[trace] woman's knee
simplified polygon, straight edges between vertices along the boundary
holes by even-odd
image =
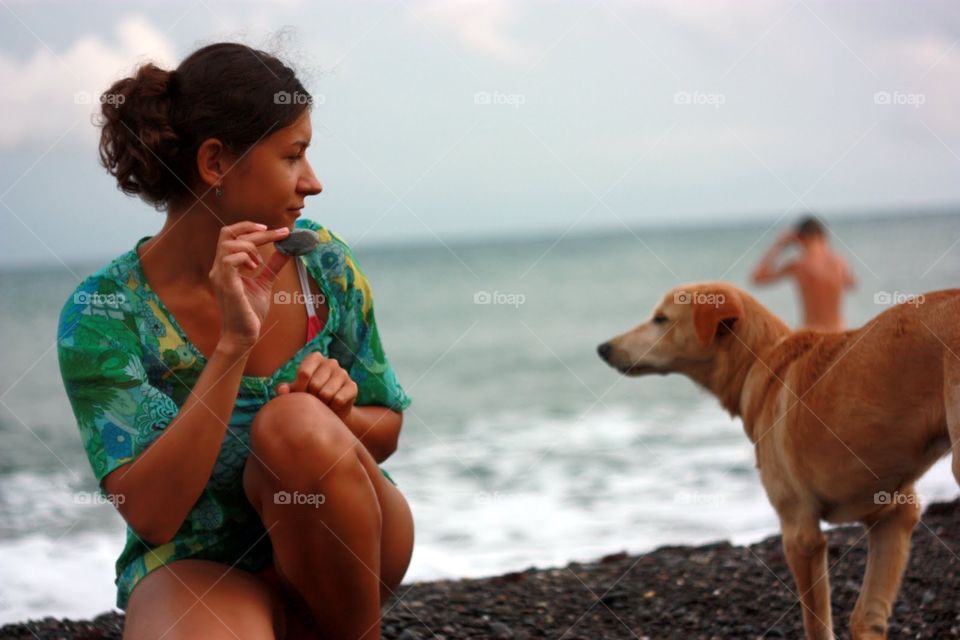
[[[320,400],[307,393],[291,393],[279,396],[266,404],[255,417],[250,434],[251,456],[264,471],[258,475],[268,480],[269,488],[290,490],[315,488],[317,482],[334,478],[344,480],[352,477],[362,482],[367,476],[358,459],[360,443],[339,417]]]
[[[126,612],[123,638],[176,640],[182,638],[198,638],[258,640],[282,637],[284,630],[284,608],[281,594],[252,574],[225,564],[200,560],[180,560],[154,570],[139,582],[131,595]]]
[[[309,394],[296,392],[279,396],[268,402],[256,415],[251,426],[250,440],[253,453],[264,463],[277,462],[284,470],[308,464],[312,467],[325,462],[334,463],[358,444],[357,440],[336,414],[319,399]]]

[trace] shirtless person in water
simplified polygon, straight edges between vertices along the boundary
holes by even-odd
[[[796,282],[799,289],[803,312],[802,328],[823,331],[843,331],[845,327],[842,315],[842,297],[845,290],[855,286],[855,280],[844,259],[832,251],[829,245],[826,228],[813,216],[807,216],[800,221],[794,229],[781,235],[760,261],[752,274],[753,284],[760,285],[774,282],[790,275]],[[781,266],[777,266],[780,252],[794,241],[800,245],[802,253],[796,259]]]

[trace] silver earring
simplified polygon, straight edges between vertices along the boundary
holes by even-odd
[[[216,188],[215,194],[217,198],[221,198],[223,196],[223,192],[222,185],[218,184]]]

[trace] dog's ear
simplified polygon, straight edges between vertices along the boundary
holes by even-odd
[[[718,330],[729,331],[738,319],[743,316],[743,308],[737,296],[731,292],[718,290],[714,291],[700,291],[692,300],[692,311],[694,328],[699,342],[703,347],[709,346],[716,337]]]

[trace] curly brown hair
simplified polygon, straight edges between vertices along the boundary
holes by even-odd
[[[171,206],[200,196],[193,191],[198,181],[197,154],[200,145],[209,138],[216,138],[232,153],[241,155],[272,132],[290,125],[312,104],[312,99],[291,68],[272,55],[239,43],[223,42],[202,47],[183,60],[175,70],[165,70],[149,62],[139,66],[133,75],[117,81],[100,96],[101,112],[97,125],[101,128],[99,154],[101,163],[117,180],[119,189],[129,195],[136,195],[159,211],[168,211]]]

